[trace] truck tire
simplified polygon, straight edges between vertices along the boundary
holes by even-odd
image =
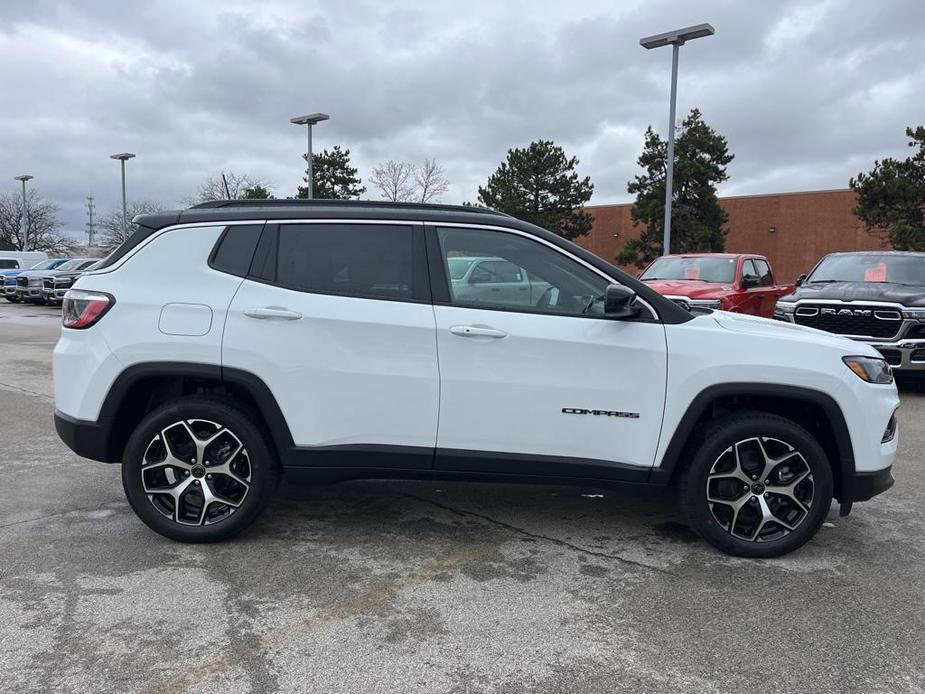
[[[727,553],[744,557],[776,557],[797,549],[814,536],[829,512],[833,495],[833,477],[830,463],[824,451],[810,433],[796,423],[776,415],[760,412],[743,412],[723,417],[706,425],[680,484],[681,504],[690,525],[709,543]]]

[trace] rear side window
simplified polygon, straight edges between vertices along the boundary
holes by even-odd
[[[246,276],[251,265],[263,225],[258,224],[254,225],[239,225],[229,226],[220,238],[212,255],[210,266],[217,270],[242,277]]]
[[[281,225],[278,229],[276,283],[297,290],[360,297],[399,300],[413,300],[416,275],[423,274],[415,271],[414,229],[411,225],[367,224],[307,224],[303,225]]]
[[[8,259],[0,258],[0,270],[5,269],[19,269],[19,264],[18,260],[14,259]]]

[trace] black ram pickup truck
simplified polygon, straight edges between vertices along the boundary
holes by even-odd
[[[925,252],[875,252],[832,253],[822,258],[808,275],[800,277],[794,292],[778,299],[773,318],[827,331],[868,343],[880,351],[894,370],[925,373]]]

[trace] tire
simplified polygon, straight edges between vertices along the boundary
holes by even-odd
[[[784,555],[798,548],[815,535],[830,510],[833,493],[833,477],[829,460],[819,444],[811,434],[794,422],[772,414],[759,412],[744,412],[720,418],[706,427],[680,484],[681,503],[688,522],[707,542],[726,553],[743,557],[766,558]]]
[[[264,432],[254,423],[258,418],[219,398],[193,396],[162,405],[146,415],[130,436],[123,455],[122,480],[128,501],[139,518],[154,531],[176,541],[197,543],[218,542],[235,536],[252,524],[267,506],[279,482],[280,467]]]
[[[20,303],[21,300],[17,297],[6,296],[8,297],[4,297],[11,303]]]

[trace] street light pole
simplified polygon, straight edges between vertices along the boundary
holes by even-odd
[[[320,122],[330,118],[329,114],[319,113],[314,113],[303,116],[291,118],[290,123],[298,125],[307,125],[307,152],[305,156],[307,164],[307,183],[308,199],[313,199],[313,175],[312,142],[312,127]]]
[[[663,234],[663,242],[662,255],[670,254],[671,230],[671,219],[673,195],[673,181],[676,105],[678,64],[680,46],[690,40],[713,35],[715,31],[711,25],[705,23],[639,39],[641,45],[648,50],[668,45],[672,45],[672,64],[670,98],[668,139]]]
[[[128,237],[127,230],[127,208],[126,195],[125,172],[125,165],[126,161],[136,156],[134,153],[124,152],[111,155],[110,158],[116,160],[120,160],[121,164],[121,178],[122,200],[122,236],[124,241]]]
[[[14,180],[19,180],[22,184],[22,191],[23,213],[22,221],[23,241],[23,250],[28,251],[28,215],[26,189],[26,182],[33,179],[33,175],[24,175],[14,177]]]

